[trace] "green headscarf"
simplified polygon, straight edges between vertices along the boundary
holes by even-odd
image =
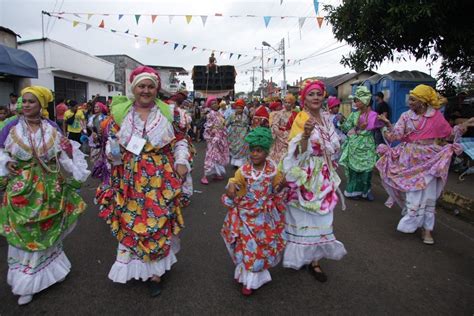
[[[259,147],[263,148],[266,152],[270,152],[269,151],[273,142],[273,139],[272,134],[270,129],[265,127],[258,127],[254,129],[245,137],[245,141],[248,143],[250,148],[255,147]]]
[[[16,109],[18,113],[19,112],[22,111],[23,105],[22,97],[19,97],[17,100],[17,105]]]
[[[368,88],[365,86],[358,86],[353,96],[352,97],[359,100],[366,105],[369,105],[372,95]]]

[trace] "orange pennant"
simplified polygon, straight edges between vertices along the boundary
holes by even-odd
[[[319,28],[321,28],[324,18],[325,17],[317,17],[317,21]]]

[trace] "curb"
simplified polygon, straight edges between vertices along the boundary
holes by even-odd
[[[474,223],[474,200],[457,193],[453,192],[454,191],[445,190],[442,194],[438,201],[439,205],[443,208],[450,213],[463,218],[472,223]]]

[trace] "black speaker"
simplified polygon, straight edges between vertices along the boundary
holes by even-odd
[[[233,89],[235,84],[235,76],[236,74],[234,66],[226,65],[221,66],[217,66],[217,68],[210,68],[208,71],[207,66],[194,66],[193,69],[192,77],[194,88],[194,90],[226,90]]]

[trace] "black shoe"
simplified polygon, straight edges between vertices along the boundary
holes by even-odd
[[[149,281],[150,295],[151,297],[155,297],[160,295],[162,291],[162,286],[161,282]]]
[[[322,283],[326,282],[327,280],[327,275],[324,273],[319,265],[313,266],[312,264],[308,264],[307,267],[309,272],[313,275],[316,280]],[[320,272],[316,271],[315,268],[318,268],[322,271]]]

